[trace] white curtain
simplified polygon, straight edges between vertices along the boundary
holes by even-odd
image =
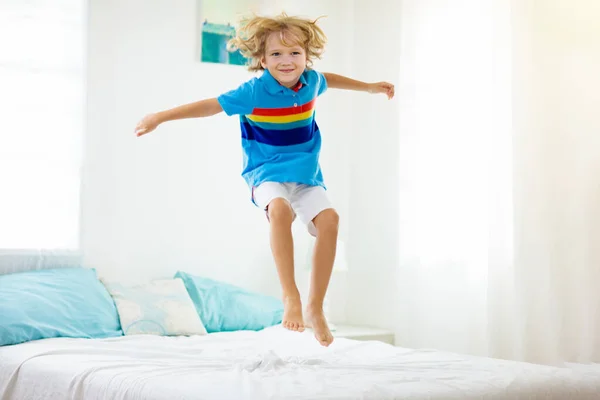
[[[24,260],[31,260],[32,265],[48,264],[48,259],[59,252],[64,255],[66,250],[76,252],[79,245],[80,175],[85,106],[85,2],[81,0],[1,0],[0,5],[0,106],[2,118],[0,125],[0,251],[0,269],[10,270],[9,261],[19,266]]]
[[[398,270],[400,311],[397,334],[403,346],[436,348],[481,355],[547,363],[600,361],[600,202],[600,120],[596,115],[600,106],[600,3],[593,0],[404,0],[403,5],[401,44],[400,115],[400,265]]]

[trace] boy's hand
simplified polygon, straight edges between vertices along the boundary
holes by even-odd
[[[160,120],[156,114],[150,114],[146,116],[136,125],[135,132],[138,137],[148,133],[154,130],[160,124]]]
[[[373,83],[369,84],[369,93],[383,93],[387,95],[388,99],[392,99],[394,97],[395,91],[394,85],[390,83],[386,82],[376,82],[378,83]]]

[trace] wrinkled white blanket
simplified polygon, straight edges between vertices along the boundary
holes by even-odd
[[[559,368],[460,355],[429,350],[410,350],[375,342],[361,342],[338,338],[329,348],[320,347],[308,331],[303,333],[289,332],[279,326],[259,332],[222,333],[191,337],[132,336],[100,340],[66,339],[49,339],[0,348],[0,400],[56,400],[77,399],[94,400],[121,399],[125,400],[274,399],[445,399],[600,399],[600,367]]]

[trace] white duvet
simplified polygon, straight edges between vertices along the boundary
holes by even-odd
[[[409,350],[377,342],[361,342],[338,338],[328,349],[318,345],[310,332],[298,333],[275,327],[259,332],[222,333],[191,337],[132,336],[100,340],[66,339],[49,339],[0,348],[0,400],[126,399],[130,400],[237,399],[414,399],[600,399],[600,367],[559,368],[465,356],[428,350]]]

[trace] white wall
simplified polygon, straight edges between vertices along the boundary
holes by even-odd
[[[176,8],[170,0],[145,1],[141,0],[91,0],[89,13],[88,64],[88,115],[83,194],[83,248],[85,263],[107,278],[130,281],[172,276],[177,269],[225,280],[279,296],[279,286],[269,247],[267,223],[264,214],[251,204],[248,191],[241,177],[241,154],[238,120],[222,114],[211,118],[170,122],[143,138],[135,138],[132,128],[147,113],[217,95],[236,86],[252,76],[241,67],[197,63],[197,12],[195,0],[179,0]],[[329,91],[320,99],[317,117],[324,138],[322,164],[330,196],[341,216],[341,239],[347,239],[353,219],[349,216],[352,197],[365,195],[350,179],[350,159],[355,156],[350,140],[356,121],[351,101],[365,95]],[[352,53],[353,9],[336,7],[336,2],[306,1],[270,1],[260,6],[269,13],[285,8],[288,13],[311,16],[328,15],[320,22],[330,38],[325,58],[315,65],[321,70],[351,75],[355,59]],[[308,234],[300,224],[295,224],[298,263],[304,262]],[[361,73],[362,78],[394,79],[390,73]],[[307,275],[299,270],[299,282],[304,284]],[[359,248],[369,245],[353,237]],[[386,105],[381,97],[376,107]],[[365,224],[359,217],[357,225]]]
[[[349,322],[394,328],[394,315],[398,312],[396,295],[397,291],[395,275],[398,263],[399,146],[400,140],[398,108],[398,96],[390,102],[383,96],[362,95],[354,98],[352,118],[353,124],[351,155],[351,171],[349,222],[349,249],[348,298],[347,314]],[[401,2],[385,2],[384,8],[363,0],[354,0],[355,23],[352,32],[353,44],[353,75],[358,79],[369,81],[388,81],[396,84],[397,94],[403,89],[398,86],[398,78],[400,74],[400,32]]]

